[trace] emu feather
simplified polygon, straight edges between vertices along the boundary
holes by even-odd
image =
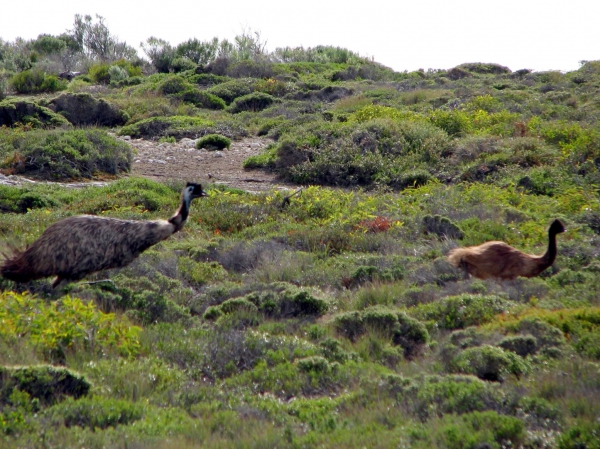
[[[86,215],[69,217],[48,227],[39,238],[24,251],[16,254],[12,258],[5,260],[0,270],[3,277],[18,282],[24,282],[55,275],[56,278],[51,286],[55,287],[62,281],[78,281],[88,274],[106,269],[124,267],[130,263],[147,249],[182,229],[187,219],[191,202],[195,198],[206,196],[200,184],[188,183],[182,192],[181,205],[173,217],[168,220],[144,221],[132,221]]]
[[[539,256],[526,254],[501,241],[490,241],[477,246],[462,248],[456,248],[449,253],[448,260],[454,265],[463,269],[466,273],[481,279],[495,278],[503,280],[512,279],[519,277],[533,277],[538,275],[554,263],[557,253],[556,234],[566,231],[560,220],[555,220],[551,225],[548,232],[549,236],[548,248],[545,254]]]

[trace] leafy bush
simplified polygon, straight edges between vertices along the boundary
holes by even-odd
[[[517,335],[513,336],[506,337],[499,342],[497,345],[508,351],[511,351],[522,357],[529,355],[535,354],[538,348],[538,346],[536,338],[530,335]]]
[[[11,127],[19,124],[28,125],[34,128],[49,127],[58,127],[70,125],[68,120],[46,107],[41,106],[31,101],[15,99],[8,99],[0,102],[0,126],[6,126]]]
[[[424,234],[434,234],[441,238],[462,239],[464,235],[461,229],[454,223],[446,217],[435,215],[435,216],[427,215],[422,219]]]
[[[456,372],[475,375],[481,379],[491,381],[497,381],[502,382],[509,374],[513,374],[518,377],[530,370],[528,364],[519,356],[512,352],[506,352],[502,348],[486,345],[482,346],[467,348],[456,356],[451,363],[451,370]]]
[[[247,79],[242,79],[234,80],[222,83],[207,89],[207,93],[212,94],[224,100],[228,104],[232,103],[237,98],[252,93],[254,90],[254,80],[245,78]]]
[[[142,418],[144,413],[144,405],[137,403],[132,403],[128,401],[120,400],[97,398],[84,398],[77,401],[69,399],[51,408],[48,412],[54,424],[69,427],[75,426],[86,427],[92,430],[99,429],[105,429],[109,427],[115,428],[119,425],[127,425]]]
[[[510,309],[511,303],[495,295],[482,295],[462,294],[460,295],[447,297],[435,303],[420,305],[412,309],[411,313],[421,319],[436,321],[439,326],[446,329],[457,329],[475,325],[479,325],[491,321],[495,315]]]
[[[178,93],[177,97],[181,99],[182,101],[194,104],[196,107],[214,110],[218,110],[225,109],[226,105],[224,101],[220,98],[215,95],[209,93],[195,88],[190,88],[179,93]]]
[[[50,405],[65,399],[70,396],[77,399],[88,394],[92,385],[84,377],[73,372],[66,368],[43,365],[23,367],[6,367],[0,366],[0,378],[2,382],[0,386],[0,406],[4,406],[9,400],[14,390],[25,392],[31,397],[36,399],[43,405]]]
[[[54,111],[61,114],[74,125],[91,125],[112,127],[124,125],[128,118],[127,114],[123,112],[116,106],[103,99],[97,99],[87,93],[67,93],[53,99],[49,102],[49,107]]]
[[[230,139],[224,136],[217,134],[207,134],[201,138],[196,141],[196,148],[200,149],[215,150],[222,150],[230,147],[231,143]]]
[[[100,353],[112,350],[127,356],[134,355],[139,351],[138,335],[141,329],[132,326],[126,318],[118,318],[113,314],[106,314],[98,311],[92,303],[86,305],[79,299],[66,296],[54,302],[48,303],[35,297],[8,292],[0,293],[0,325],[0,334],[10,339],[16,336],[29,342],[49,360],[63,361],[67,352],[83,348],[93,353]]]
[[[13,76],[10,81],[11,86],[20,94],[26,94],[46,92],[54,92],[67,89],[67,82],[53,75],[48,75],[40,70],[25,70]]]
[[[374,333],[388,338],[396,345],[401,346],[404,350],[404,355],[409,358],[418,354],[429,339],[429,334],[424,325],[417,320],[408,316],[404,313],[398,313],[384,307],[377,306],[358,311],[349,312],[337,315],[333,321],[334,327],[338,333],[353,341],[367,333]]]
[[[132,163],[132,149],[125,143],[120,141],[100,130],[89,129],[87,130],[73,130],[37,131],[26,134],[23,139],[14,140],[12,153],[0,154],[6,158],[2,165],[6,168],[18,173],[25,173],[38,177],[57,180],[82,177],[91,178],[98,172],[116,174],[129,171]]]
[[[207,129],[214,127],[213,122],[200,117],[178,116],[170,117],[154,117],[142,120],[130,125],[125,126],[119,131],[119,135],[128,135],[135,138],[156,138],[164,136],[172,136],[178,139],[185,137],[194,138],[199,134],[205,134]]]
[[[256,112],[261,111],[276,102],[276,99],[272,96],[268,94],[260,92],[253,92],[253,93],[236,98],[231,104],[228,110],[233,113],[238,113],[244,111]]]

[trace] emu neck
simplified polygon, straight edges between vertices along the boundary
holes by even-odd
[[[189,214],[189,210],[191,199],[184,196],[183,195],[180,207],[177,211],[168,221],[173,224],[175,228],[173,232],[177,232],[182,229],[187,219]]]
[[[546,265],[551,266],[554,262],[556,258],[557,254],[557,250],[556,233],[549,232],[549,241],[547,250],[545,254],[541,258]]]

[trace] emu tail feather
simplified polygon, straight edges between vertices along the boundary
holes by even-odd
[[[467,249],[463,248],[454,248],[448,255],[448,261],[453,265],[457,267],[460,267],[461,261],[462,263],[463,256],[469,252]]]
[[[6,279],[18,282],[27,282],[41,277],[34,272],[32,272],[29,261],[24,252],[15,252],[11,258],[6,258],[0,267],[0,274]]]

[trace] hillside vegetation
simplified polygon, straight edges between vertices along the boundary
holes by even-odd
[[[245,161],[247,169],[269,169],[304,189],[286,202],[284,191],[254,194],[217,185],[205,186],[209,196],[194,203],[184,231],[151,248],[127,268],[89,276],[87,281],[52,291],[49,279],[19,285],[0,278],[0,447],[155,447],[159,448],[224,447],[588,448],[600,448],[600,142],[600,61],[584,61],[574,73],[515,71],[494,63],[469,63],[445,70],[397,72],[340,47],[266,49],[258,33],[244,32],[232,42],[191,40],[175,46],[152,36],[145,44],[146,60],[111,35],[101,18],[76,17],[74,29],[60,36],[42,35],[36,40],[0,43],[0,172],[45,180],[114,179],[107,186],[78,189],[39,183],[18,187],[0,186],[0,251],[31,244],[49,225],[65,217],[81,213],[142,220],[169,217],[177,207],[181,183],[128,177],[134,154],[118,135],[171,142],[187,137],[226,153],[231,141],[250,135],[272,140],[265,153]],[[558,217],[568,230],[558,236],[558,256],[554,266],[535,278],[499,282],[466,278],[445,259],[450,249],[499,239],[532,255],[545,252],[548,226]],[[92,44],[103,32],[112,46],[100,49]],[[63,70],[81,71],[70,81],[55,76]]]

